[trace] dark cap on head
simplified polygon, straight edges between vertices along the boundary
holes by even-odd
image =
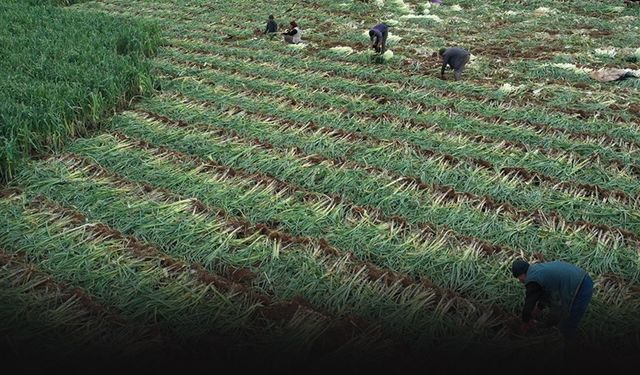
[[[439,55],[443,55],[445,53],[446,49],[445,47],[441,48],[440,47],[439,54]]]
[[[520,259],[516,259],[512,264],[511,270],[514,277],[517,277],[527,272],[529,267],[529,263],[524,260]]]
[[[274,16],[273,15],[269,15],[268,19],[269,18],[270,19],[274,19]]]

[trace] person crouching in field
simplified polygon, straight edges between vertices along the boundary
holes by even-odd
[[[302,42],[301,38],[302,34],[301,30],[298,25],[295,21],[291,21],[290,23],[290,27],[289,31],[283,33],[285,42],[291,44],[297,44]]]
[[[371,47],[375,50],[376,53],[384,53],[386,50],[386,43],[388,35],[388,27],[385,23],[381,23],[376,25],[369,30],[369,34],[371,43]]]
[[[553,318],[548,325],[558,325],[564,339],[564,353],[566,361],[575,361],[578,354],[577,343],[578,326],[584,316],[592,297],[593,289],[593,281],[588,273],[575,265],[561,261],[556,261],[531,264],[524,260],[518,259],[512,263],[511,270],[514,277],[525,286],[526,291],[522,312],[521,332],[526,333],[534,322],[534,315],[541,315],[541,308],[549,307]]]
[[[444,73],[447,65],[451,67],[455,72],[455,80],[458,81],[465,66],[469,62],[470,58],[470,54],[466,49],[455,47],[450,48],[441,48],[439,51],[439,55],[441,59],[442,63],[441,74],[441,78],[444,79]]]
[[[277,24],[274,19],[274,15],[269,15],[265,30],[264,30],[263,34],[265,34],[271,37],[277,32]]]

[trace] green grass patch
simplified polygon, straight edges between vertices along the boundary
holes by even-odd
[[[0,76],[0,180],[6,181],[12,177],[27,157],[61,147],[68,138],[84,133],[114,108],[147,91],[152,85],[146,58],[154,53],[160,39],[158,29],[149,23],[135,22],[107,15],[91,14],[72,7],[51,6],[49,1],[34,1],[22,2],[9,0],[0,5],[0,23],[5,25],[0,32],[0,46],[3,57],[0,61],[0,70],[7,73]]]

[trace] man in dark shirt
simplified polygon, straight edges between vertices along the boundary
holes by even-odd
[[[438,51],[442,61],[441,76],[444,80],[444,74],[445,68],[449,65],[455,72],[455,81],[459,80],[462,72],[465,66],[469,61],[470,57],[470,53],[466,50],[461,48],[455,47],[450,48],[442,48]]]
[[[522,311],[522,331],[526,332],[533,322],[532,315],[539,308],[549,307],[553,315],[557,317],[559,328],[564,337],[565,353],[567,357],[575,355],[578,326],[585,313],[592,296],[593,282],[590,276],[582,269],[574,265],[561,261],[556,261],[531,264],[519,258],[512,263],[512,275],[524,284],[526,289],[524,305]]]
[[[369,34],[371,43],[371,47],[378,53],[384,53],[386,50],[386,42],[388,35],[388,31],[389,27],[383,23],[381,23],[376,25],[369,30]]]
[[[264,33],[265,34],[274,35],[272,34],[277,32],[277,24],[274,19],[274,17],[273,15],[269,15],[266,27]]]

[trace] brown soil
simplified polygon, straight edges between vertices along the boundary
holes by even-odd
[[[0,198],[4,199],[7,198],[11,197],[15,195],[18,195],[22,193],[22,190],[18,188],[6,188],[1,190],[0,191]]]
[[[247,268],[241,267],[227,266],[228,269],[227,273],[232,281],[242,284],[247,285],[251,283],[257,276],[254,272]]]

